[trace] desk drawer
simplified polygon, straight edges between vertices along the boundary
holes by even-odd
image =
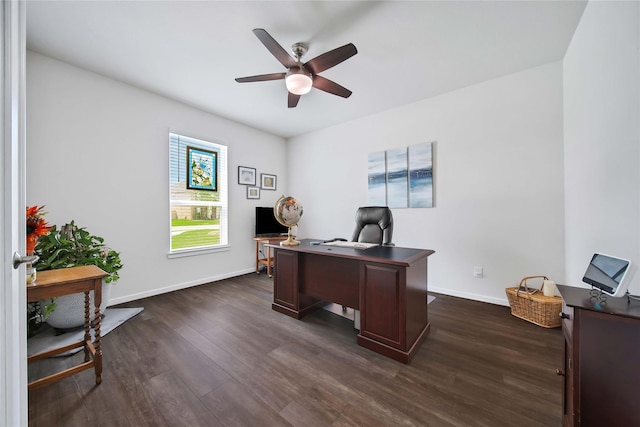
[[[298,293],[297,289],[298,283],[298,254],[293,252],[281,251],[276,251],[274,256],[276,267],[276,277],[274,280],[274,302],[282,305],[291,309],[298,309]]]
[[[300,254],[300,274],[300,293],[309,296],[336,303],[348,307],[359,309],[359,264],[356,260],[312,254]]]
[[[405,281],[405,269],[371,263],[367,263],[362,266],[361,281],[360,285],[362,289],[361,296],[361,335],[393,347],[404,350],[406,342],[406,308],[404,303],[406,296],[406,289],[402,285]]]

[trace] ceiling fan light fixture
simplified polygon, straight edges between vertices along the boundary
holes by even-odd
[[[265,74],[243,77],[234,79],[239,83],[268,81],[284,79],[288,94],[288,108],[296,107],[301,96],[309,93],[312,87],[330,94],[346,98],[350,96],[352,92],[336,83],[318,74],[341,63],[357,53],[356,47],[351,43],[326,52],[302,64],[302,57],[308,52],[309,44],[305,42],[293,43],[292,48],[293,57],[265,30],[257,27],[252,31],[272,55],[286,68],[287,72]]]
[[[297,70],[290,70],[287,74],[285,81],[286,86],[288,91],[295,95],[302,95],[306,94],[311,90],[313,82],[310,74],[306,73],[302,68]]]

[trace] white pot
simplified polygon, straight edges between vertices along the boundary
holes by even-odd
[[[84,292],[58,297],[55,299],[56,308],[52,314],[47,318],[46,322],[52,327],[58,329],[69,329],[79,327],[84,325]],[[104,314],[106,308],[109,300],[113,283],[105,283],[103,279],[102,290],[102,300],[100,308],[101,313]],[[94,305],[93,290],[90,293],[90,317],[93,321],[94,315]]]

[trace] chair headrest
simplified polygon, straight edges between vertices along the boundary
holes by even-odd
[[[356,215],[356,223],[364,225],[369,224],[378,224],[381,229],[385,229],[389,227],[393,220],[391,211],[388,207],[374,206],[368,207],[361,207],[357,210]]]
[[[393,224],[393,217],[390,209],[385,206],[368,206],[358,208],[356,215],[356,227],[352,239],[354,241],[390,245],[392,244]]]

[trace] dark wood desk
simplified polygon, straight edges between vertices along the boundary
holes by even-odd
[[[299,246],[284,246],[270,245],[274,250],[275,269],[273,310],[300,319],[329,301],[360,310],[361,326],[357,339],[358,344],[403,363],[409,363],[430,329],[427,310],[427,257],[435,252],[428,250],[380,246],[364,249],[360,249],[310,244],[319,240],[304,239]]]
[[[96,266],[91,265],[38,272],[36,282],[27,285],[27,302],[32,302],[80,292],[85,292],[85,310],[84,335],[83,340],[61,347],[36,354],[27,358],[29,364],[41,359],[64,353],[76,348],[83,347],[85,354],[84,363],[33,381],[27,385],[31,389],[43,386],[90,368],[94,367],[96,378],[96,384],[100,384],[102,380],[101,376],[102,370],[102,357],[100,329],[101,316],[100,309],[102,294],[102,280],[109,275]],[[95,313],[93,325],[95,339],[91,341],[90,328],[90,302],[89,291],[94,291],[94,306]]]

